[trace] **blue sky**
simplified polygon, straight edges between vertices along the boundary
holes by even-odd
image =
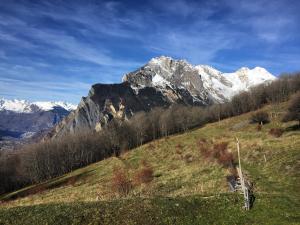
[[[258,66],[264,67],[272,73],[276,75],[286,72],[292,72],[299,71],[300,53],[300,1],[294,0],[263,1],[253,0],[215,0],[199,1],[177,0],[109,1],[93,0],[0,0],[0,97],[9,98],[18,98],[30,100],[61,100],[78,103],[81,97],[87,95],[90,86],[95,83],[111,83],[120,82],[123,74],[131,71],[143,65],[153,57],[164,55],[186,59],[193,64],[208,64],[224,72],[234,71],[243,66],[253,67]]]

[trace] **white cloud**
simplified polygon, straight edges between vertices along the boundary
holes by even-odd
[[[39,4],[32,4],[28,1],[22,1],[17,7],[11,6],[16,15],[0,15],[0,40],[4,43],[8,43],[11,49],[4,44],[0,52],[0,57],[7,65],[0,64],[0,78],[13,78],[17,80],[16,88],[22,88],[24,84],[24,92],[31,93],[42,91],[39,85],[49,85],[48,94],[59,95],[63,97],[72,96],[71,90],[77,92],[76,85],[81,87],[82,93],[87,91],[87,84],[80,86],[81,80],[91,84],[97,82],[118,82],[123,74],[143,65],[147,56],[168,55],[178,58],[185,58],[195,64],[210,64],[233,69],[240,64],[223,58],[218,58],[221,51],[238,50],[243,58],[242,49],[256,48],[261,54],[258,59],[239,59],[240,63],[260,63],[267,67],[280,68],[279,62],[296,66],[294,62],[299,58],[299,54],[294,59],[291,54],[283,56],[281,49],[273,46],[288,42],[292,38],[299,37],[299,32],[293,32],[298,25],[299,17],[292,5],[288,5],[285,1],[250,1],[246,0],[200,1],[175,0],[173,1],[154,1],[151,5],[138,9],[129,7],[123,2],[98,2],[76,5],[75,1],[59,1],[59,3],[51,1],[43,1]],[[55,88],[49,79],[57,79],[57,83],[61,82],[63,86]],[[53,27],[43,24],[44,20],[52,22]],[[52,68],[61,69],[61,73],[53,73]],[[26,52],[38,56],[34,58],[26,56]],[[69,91],[67,95],[62,94],[64,88]],[[22,94],[22,90],[18,90],[18,94]],[[57,59],[52,61],[47,58]],[[276,55],[282,55],[281,59]],[[63,78],[71,74],[69,78]]]

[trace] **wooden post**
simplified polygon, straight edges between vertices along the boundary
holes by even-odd
[[[236,137],[237,146],[238,156],[239,165],[238,172],[240,178],[241,186],[243,193],[244,197],[245,209],[248,210],[250,209],[249,198],[249,191],[247,187],[245,186],[245,182],[242,171],[240,155],[240,147],[238,138]]]

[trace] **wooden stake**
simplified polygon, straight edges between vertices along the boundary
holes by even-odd
[[[249,191],[247,187],[245,186],[245,182],[242,171],[240,155],[240,147],[238,138],[236,137],[237,146],[238,156],[239,166],[238,171],[241,183],[241,185],[244,197],[245,209],[248,210],[250,209],[249,198]]]

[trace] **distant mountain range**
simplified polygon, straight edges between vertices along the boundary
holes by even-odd
[[[31,102],[24,100],[17,100],[19,99],[10,100],[2,98],[1,100],[0,98],[0,111],[11,111],[17,113],[32,113],[44,111],[50,111],[55,109],[56,108],[60,108],[68,111],[75,110],[77,106],[69,103],[63,102],[51,102],[47,101],[41,102],[43,101],[35,102]]]
[[[58,137],[68,133],[73,133],[83,128],[99,130],[110,120],[114,118],[128,119],[135,113],[141,111],[148,111],[155,107],[167,107],[173,104],[180,104],[196,106],[204,106],[229,100],[233,96],[241,91],[246,91],[250,88],[259,84],[272,81],[277,78],[269,73],[266,69],[258,67],[251,69],[244,67],[232,73],[223,73],[207,65],[202,65],[194,66],[184,60],[176,60],[169,57],[162,56],[151,59],[148,63],[137,70],[123,76],[122,83],[118,84],[97,84],[93,85],[87,97],[83,97],[76,110],[71,113],[56,126],[49,135],[51,137]]]
[[[0,148],[14,147],[15,143],[24,141],[42,133],[46,132],[59,122],[73,110],[77,107],[76,106],[68,103],[60,102],[31,102],[23,100],[14,100],[0,99]]]

